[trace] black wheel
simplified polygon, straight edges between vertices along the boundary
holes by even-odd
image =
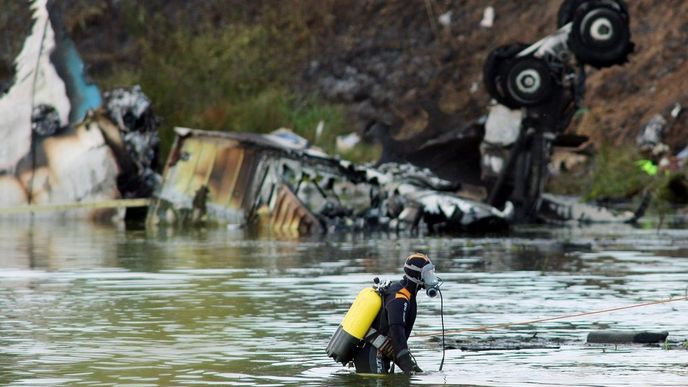
[[[522,43],[514,43],[497,47],[491,51],[483,65],[483,81],[486,89],[492,98],[496,100],[501,104],[506,106],[512,109],[516,109],[520,107],[518,102],[508,96],[506,78],[508,73],[510,60],[516,56],[520,52],[530,45]]]
[[[551,96],[554,85],[554,81],[549,66],[544,60],[533,57],[520,57],[512,60],[509,64],[509,69],[506,79],[507,91],[510,98],[515,101],[521,106],[527,107],[540,105],[548,100]]]
[[[601,0],[589,0],[578,7],[574,15],[572,27],[568,40],[569,47],[580,62],[599,68],[612,66],[616,64],[622,64],[628,61],[628,56],[633,50],[634,46],[630,39],[629,16],[625,14],[612,2]]]
[[[558,11],[557,20],[557,28],[561,28],[568,23],[573,21],[575,13],[578,7],[583,4],[592,0],[564,0],[561,5]],[[607,3],[614,6],[621,12],[626,16],[628,16],[628,10],[626,5],[623,0],[608,0]]]

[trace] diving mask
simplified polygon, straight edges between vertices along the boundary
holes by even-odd
[[[438,294],[441,281],[436,275],[435,268],[433,264],[429,263],[422,268],[421,272],[421,276],[422,286],[426,289],[426,293],[429,297],[433,298],[437,296]]]
[[[421,268],[414,265],[406,264],[404,267],[411,270],[420,272],[420,280],[407,275],[404,276],[409,280],[415,283],[421,287],[426,289],[426,293],[429,297],[433,298],[437,296],[439,292],[439,288],[441,284],[441,280],[436,276],[435,267],[433,263],[428,263]]]

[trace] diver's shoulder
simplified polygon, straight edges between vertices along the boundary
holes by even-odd
[[[410,291],[403,286],[399,281],[390,284],[386,290],[386,294],[387,298],[391,300],[400,299],[408,301],[412,300],[411,299],[411,295]]]
[[[399,291],[403,288],[403,286],[400,281],[393,281],[395,282],[391,282],[387,288],[387,293],[389,293],[393,294]]]

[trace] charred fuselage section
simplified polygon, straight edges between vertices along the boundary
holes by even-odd
[[[376,168],[358,165],[330,157],[315,149],[305,148],[276,135],[261,135],[249,133],[221,133],[177,128],[177,138],[165,170],[161,189],[149,210],[148,223],[158,225],[166,224],[179,225],[201,222],[225,223],[240,226],[258,226],[293,234],[308,234],[337,231],[370,230],[435,232],[452,231],[498,231],[507,228],[511,214],[511,210],[500,211],[491,206],[456,195],[457,186],[438,178],[428,170],[419,169],[407,164],[385,164]]]

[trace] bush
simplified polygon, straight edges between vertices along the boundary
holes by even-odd
[[[311,95],[300,95],[289,88],[298,77],[308,53],[307,37],[309,32],[304,23],[293,22],[289,26],[278,28],[269,22],[272,18],[285,16],[267,12],[264,23],[236,22],[222,28],[203,26],[184,27],[155,16],[145,16],[141,6],[130,5],[127,9],[126,25],[139,36],[140,57],[137,63],[126,68],[118,68],[99,82],[103,88],[140,84],[144,91],[152,100],[155,113],[163,119],[160,135],[164,154],[169,149],[174,136],[172,127],[183,126],[208,130],[257,132],[264,133],[283,127],[289,128],[330,152],[334,152],[336,135],[350,132],[344,110],[341,106],[325,103]],[[357,161],[372,161],[380,152],[368,147],[363,151],[357,151],[350,154]],[[320,121],[326,124],[321,138],[315,139],[315,130]]]
[[[637,166],[636,162],[643,158],[635,148],[623,147],[615,147],[608,144],[603,144],[599,149],[594,162],[592,184],[590,189],[585,198],[598,200],[607,199],[625,199],[633,196],[652,183],[653,178],[645,173]]]

